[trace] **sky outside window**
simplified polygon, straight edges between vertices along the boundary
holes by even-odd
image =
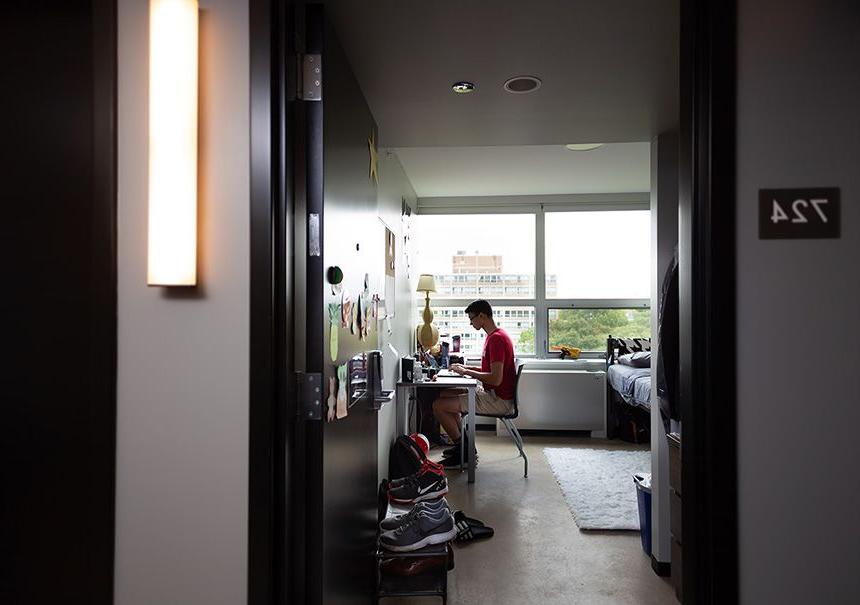
[[[650,292],[650,210],[636,211],[553,212],[545,215],[545,238],[547,289],[547,298],[600,299],[649,299]],[[549,279],[555,280],[551,289]]]

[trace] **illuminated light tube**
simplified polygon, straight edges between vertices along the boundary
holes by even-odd
[[[197,281],[197,154],[198,88],[198,0],[150,0],[149,94],[149,172],[148,261],[147,284],[153,286],[195,286]]]

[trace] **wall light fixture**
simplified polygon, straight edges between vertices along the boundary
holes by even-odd
[[[150,0],[149,90],[149,184],[148,265],[147,284],[153,286],[194,286],[197,281],[197,152],[198,92],[198,0]]]

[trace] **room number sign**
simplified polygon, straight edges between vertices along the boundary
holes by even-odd
[[[813,189],[760,189],[759,194],[759,239],[815,239],[840,237],[840,201],[838,188],[815,188]]]

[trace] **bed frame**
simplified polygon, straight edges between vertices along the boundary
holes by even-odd
[[[606,383],[607,397],[607,438],[616,438],[635,443],[643,443],[650,442],[650,410],[628,404],[618,392],[612,387],[607,377]],[[620,355],[650,350],[651,338],[615,338],[610,335],[607,339],[606,352],[606,365],[607,373],[610,366],[616,364]]]

